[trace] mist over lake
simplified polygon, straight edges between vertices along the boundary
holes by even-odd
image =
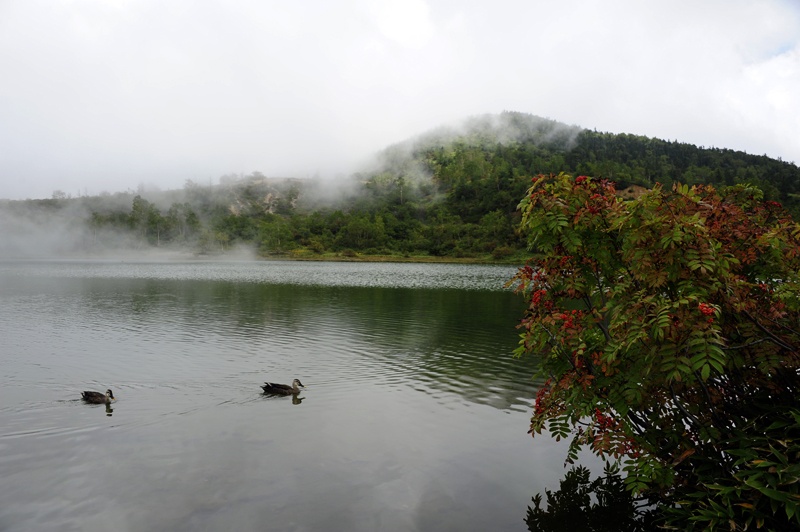
[[[0,383],[0,530],[525,530],[523,519],[532,494],[557,485],[563,473],[564,448],[545,438],[533,442],[526,432],[536,385],[531,379],[536,360],[512,358],[523,301],[502,287],[514,267],[470,265],[262,262],[17,262],[0,262],[0,358],[4,369]],[[296,397],[263,396],[260,386],[266,380],[288,384],[296,377],[307,387]],[[80,402],[80,391],[110,389],[118,400],[108,407]]]

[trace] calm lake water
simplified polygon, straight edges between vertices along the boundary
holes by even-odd
[[[526,530],[523,520],[531,496],[547,487],[556,489],[563,474],[564,447],[545,437],[534,442],[526,432],[536,385],[531,379],[535,361],[512,358],[523,301],[501,287],[515,269],[501,266],[275,262],[225,262],[140,263],[68,262],[0,262],[0,530],[96,531],[315,530],[369,531]],[[266,380],[288,383],[297,377],[308,387],[297,397],[264,397],[259,386]],[[117,398],[112,410],[78,401],[81,390],[111,388]]]

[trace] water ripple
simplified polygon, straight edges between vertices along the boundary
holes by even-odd
[[[160,262],[156,263],[128,261],[56,261],[37,262],[37,269],[23,271],[25,275],[53,278],[151,279],[169,281],[208,280],[313,286],[417,288],[440,288],[464,290],[504,290],[504,284],[516,272],[516,267],[501,265],[429,264],[402,263],[319,262],[267,261],[239,262],[209,261],[194,260],[186,262]],[[26,264],[22,261],[0,263],[0,273],[20,274],[19,267]]]
[[[414,515],[422,501],[432,505],[429,492],[454,494],[440,499],[482,508],[515,477],[522,486],[542,467],[527,452],[527,419],[536,384],[531,381],[535,360],[512,358],[522,303],[499,287],[507,273],[504,268],[379,265],[367,276],[364,265],[270,263],[84,264],[66,262],[16,266],[0,263],[0,361],[0,487],[5,497],[0,522],[21,529],[100,529],[113,521],[122,529],[212,528],[234,516],[282,515],[287,523],[298,522],[320,504],[320,516],[342,506],[356,516],[371,515],[391,505],[400,515]],[[264,381],[288,382],[297,377],[307,386],[298,397],[268,397],[259,388]],[[117,399],[110,409],[81,402],[80,391],[112,388]],[[531,500],[526,487],[519,511]]]

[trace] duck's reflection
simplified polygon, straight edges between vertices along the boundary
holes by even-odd
[[[111,405],[107,403],[105,406],[106,415],[110,417],[113,414],[114,410],[111,406]]]
[[[300,394],[290,394],[292,401],[292,405],[298,405],[302,403],[305,399],[305,397],[300,397]],[[266,398],[281,399],[289,396],[290,395],[283,394],[263,393],[262,396]]]

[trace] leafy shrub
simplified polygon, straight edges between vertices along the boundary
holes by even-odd
[[[800,228],[776,202],[763,201],[759,189],[740,185],[717,191],[713,187],[676,185],[670,192],[659,186],[631,200],[621,200],[610,181],[564,175],[537,177],[521,204],[521,228],[536,255],[512,280],[530,303],[523,319],[518,356],[531,351],[541,357],[540,376],[547,380],[537,395],[530,433],[572,439],[567,460],[574,460],[580,447],[623,462],[628,489],[658,500],[669,522],[682,529],[744,529],[751,526],[780,530],[800,527],[800,483],[798,477],[800,419],[796,405],[800,376]]]
[[[606,463],[604,475],[592,481],[588,480],[591,472],[583,466],[571,467],[560,484],[560,489],[555,492],[545,489],[547,507],[543,509],[541,493],[533,497],[534,507],[529,507],[525,521],[530,532],[560,532],[564,531],[609,532],[635,532],[652,530],[653,517],[649,511],[641,511],[630,492],[625,489],[624,482],[616,467]]]
[[[497,260],[500,260],[509,257],[515,253],[514,249],[508,246],[496,246],[492,251],[492,257]]]

